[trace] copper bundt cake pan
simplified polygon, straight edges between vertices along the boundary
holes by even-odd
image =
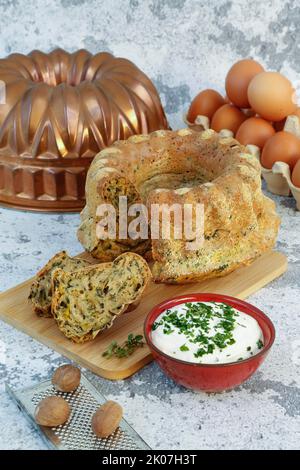
[[[0,203],[21,209],[55,211],[76,211],[81,209],[85,202],[85,183],[86,173],[93,158],[97,153],[117,140],[126,139],[131,135],[169,128],[157,91],[148,77],[130,61],[107,53],[92,54],[85,50],[69,53],[58,48],[48,54],[35,50],[28,55],[14,54],[0,60],[0,85],[5,89],[5,98],[0,106]]]

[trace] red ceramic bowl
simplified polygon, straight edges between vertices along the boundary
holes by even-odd
[[[231,389],[241,384],[252,376],[252,375],[264,361],[275,339],[275,331],[274,326],[270,319],[260,310],[248,303],[230,296],[206,293],[197,293],[180,296],[164,301],[152,309],[146,318],[144,330],[145,337],[154,358],[166,374],[179,384],[196,391],[215,392],[219,392]],[[171,357],[159,350],[153,343],[151,338],[152,326],[158,316],[167,309],[186,302],[192,302],[194,301],[213,301],[226,303],[240,311],[249,315],[255,318],[263,332],[264,340],[264,347],[255,355],[247,359],[238,362],[223,364],[197,364],[188,362]]]

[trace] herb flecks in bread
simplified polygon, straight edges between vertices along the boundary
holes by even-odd
[[[54,270],[59,268],[65,271],[73,271],[88,266],[90,263],[82,259],[74,257],[75,258],[70,257],[65,251],[61,251],[52,257],[48,262],[37,274],[31,286],[29,298],[37,315],[45,317],[51,317],[52,286],[51,283],[52,274]]]
[[[100,152],[94,159],[89,169],[86,184],[86,206],[82,213],[82,218],[78,233],[79,242],[98,260],[110,261],[124,251],[133,251],[142,255],[149,252],[150,245],[154,262],[153,273],[154,280],[158,282],[175,283],[191,282],[225,275],[243,265],[247,265],[266,251],[272,249],[276,240],[280,221],[276,211],[274,202],[264,195],[261,189],[261,168],[258,160],[233,138],[223,137],[212,130],[201,132],[195,132],[190,129],[184,129],[177,131],[159,131],[146,135],[134,136],[125,141],[117,141],[110,147]],[[154,205],[193,204],[202,204],[204,208],[204,243],[196,250],[187,249],[186,238],[177,239],[173,236],[168,239],[161,238],[150,240],[139,239],[125,240],[118,236],[118,229],[114,238],[102,240],[96,233],[98,220],[97,208],[100,204],[110,202],[115,208],[118,195],[129,196],[129,203],[140,199],[149,209]],[[170,233],[175,233],[172,225]]]
[[[52,278],[53,291],[52,312],[61,331],[66,337],[78,343],[84,342],[95,338],[100,331],[111,326],[115,318],[123,313],[129,305],[138,300],[141,296],[151,275],[149,268],[145,260],[135,253],[125,253],[116,258],[114,262],[91,266],[71,273],[58,269],[54,271]]]

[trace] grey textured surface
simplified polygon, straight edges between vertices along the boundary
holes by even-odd
[[[284,448],[295,449],[299,446],[300,430],[300,405],[299,380],[300,360],[299,303],[300,253],[298,235],[300,231],[300,213],[295,211],[293,198],[276,198],[282,223],[278,244],[278,248],[287,254],[289,261],[289,270],[285,275],[251,297],[250,301],[268,313],[275,324],[277,332],[277,340],[265,364],[246,384],[233,391],[217,395],[198,394],[183,389],[164,376],[155,363],[151,364],[131,378],[116,382],[107,381],[87,372],[88,376],[104,395],[121,403],[126,411],[127,419],[153,449],[177,449],[246,448],[255,449]],[[76,240],[75,232],[79,219],[77,214],[56,215],[25,213],[0,208],[1,231],[0,236],[0,282],[2,291],[33,275],[50,256],[65,247],[73,254],[82,249]],[[0,448],[45,448],[38,436],[28,425],[4,391],[4,381],[17,389],[48,378],[54,368],[65,361],[61,356],[0,321],[0,429],[6,429],[0,435]]]
[[[33,1],[1,0],[0,4],[1,24],[0,39],[0,55],[16,51],[27,52],[35,48],[46,50],[59,46],[72,51],[83,46],[94,52],[106,50],[131,59],[153,78],[158,87],[172,126],[182,127],[181,114],[187,107],[191,97],[202,88],[210,86],[222,91],[226,71],[235,60],[244,56],[252,56],[259,59],[268,67],[285,72],[292,80],[296,80],[300,67],[299,57],[300,13],[299,2],[286,0],[258,1],[234,0],[212,0],[208,2],[192,0],[123,0],[92,1],[78,0]],[[277,198],[278,208],[283,220],[277,247],[289,257],[289,270],[283,277],[251,297],[251,301],[270,315],[277,329],[277,340],[267,361],[260,370],[248,383],[236,390],[220,395],[195,394],[175,385],[163,375],[155,364],[150,365],[128,380],[117,382],[110,382],[88,374],[107,397],[116,399],[124,406],[128,420],[149,444],[154,449],[269,448],[283,448],[294,449],[299,447],[300,381],[299,281],[300,277],[300,213],[296,213],[293,199]],[[81,249],[76,240],[75,231],[79,219],[79,215],[52,215],[23,213],[0,208],[0,289],[4,290],[29,277],[54,253],[64,248],[75,254]],[[39,436],[31,429],[4,391],[4,381],[15,387],[22,387],[47,378],[53,369],[64,361],[62,357],[3,323],[0,323],[0,448],[45,448]]]
[[[1,25],[0,34],[0,55],[4,56],[13,52],[28,52],[33,49],[49,50],[59,46],[70,51],[85,47],[93,53],[103,50],[131,59],[153,79],[159,90],[172,126],[180,126],[182,111],[187,108],[191,98],[201,89],[208,86],[223,91],[225,73],[236,59],[249,56],[259,59],[266,67],[284,72],[292,79],[297,79],[297,74],[300,70],[299,51],[300,31],[298,27],[300,19],[300,5],[298,0],[254,0],[250,3],[246,0],[212,0],[208,2],[201,0],[26,0],[0,0]]]

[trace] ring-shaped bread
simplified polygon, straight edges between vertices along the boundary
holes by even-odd
[[[118,141],[109,148],[103,150],[95,157],[88,173],[86,185],[86,206],[81,215],[82,221],[78,231],[79,240],[93,256],[103,261],[111,260],[125,251],[132,251],[144,255],[151,253],[154,261],[153,270],[154,279],[159,282],[181,283],[224,275],[245,264],[249,263],[274,246],[280,222],[274,202],[264,195],[261,188],[261,175],[260,164],[255,156],[249,153],[246,148],[231,138],[225,138],[210,130],[201,133],[186,129],[176,131],[157,131],[150,134],[134,136],[125,141]],[[141,202],[147,206],[149,215],[153,204],[166,204],[170,207],[174,204],[202,204],[204,209],[204,234],[202,243],[195,249],[190,249],[188,238],[176,239],[171,229],[171,239],[146,239],[116,238],[104,240],[97,237],[97,225],[100,219],[95,215],[100,204],[112,204],[118,212],[119,204],[119,196],[127,196],[128,205]]]

